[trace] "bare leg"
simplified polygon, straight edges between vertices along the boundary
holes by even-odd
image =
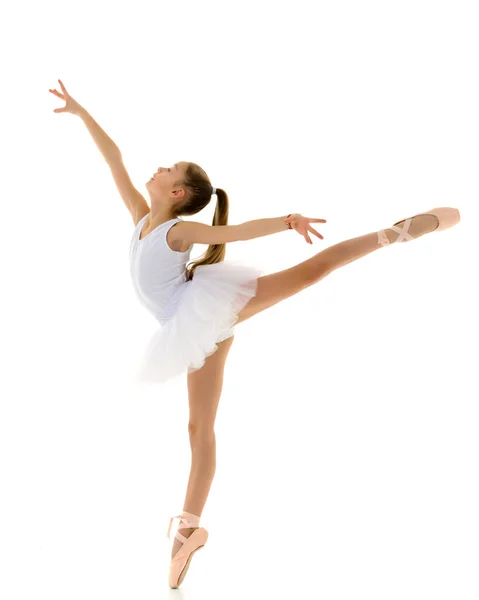
[[[222,391],[225,362],[233,341],[233,336],[217,344],[217,351],[206,359],[204,366],[187,376],[190,414],[188,427],[191,451],[191,467],[183,510],[201,517],[216,471],[216,441],[214,426],[218,406]],[[197,527],[180,529],[179,533],[188,538]],[[175,538],[172,549],[172,558],[181,546],[182,542]]]
[[[192,460],[190,473],[183,510],[201,517],[213,481],[216,469],[216,440],[214,432],[207,433],[202,431],[201,433],[189,437],[192,451]],[[187,539],[196,528],[181,528],[180,533]],[[172,558],[181,546],[182,542],[175,538],[172,549]]]
[[[198,516],[202,514],[211,486],[216,470],[216,438],[213,430],[200,431],[190,434],[190,444],[192,452],[191,470],[187,487],[186,495],[183,509]]]
[[[379,241],[379,232],[374,232],[341,242],[329,247],[306,260],[288,269],[260,277],[258,281],[257,294],[246,305],[239,314],[238,324],[315,284],[337,269],[383,247]],[[434,230],[438,223],[436,217],[429,215],[423,215],[413,218],[409,228],[409,233],[413,239]],[[399,238],[399,233],[391,229],[384,229],[385,234],[390,243],[395,243]]]

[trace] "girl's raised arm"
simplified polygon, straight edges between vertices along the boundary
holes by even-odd
[[[66,102],[65,107],[53,111],[57,113],[66,112],[80,116],[85,124],[93,139],[103,156],[109,166],[117,188],[136,225],[139,219],[143,217],[150,209],[143,195],[135,188],[125,167],[120,149],[85,109],[69,95],[61,80],[58,80],[60,84],[63,94],[55,90],[48,90]]]

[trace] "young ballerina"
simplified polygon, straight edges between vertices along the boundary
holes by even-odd
[[[170,519],[168,537],[174,519],[180,519],[173,542],[169,575],[169,586],[176,589],[182,583],[194,553],[205,545],[209,534],[199,523],[216,470],[216,445],[214,425],[222,388],[225,363],[234,338],[234,326],[318,282],[336,269],[390,244],[410,241],[430,232],[444,230],[458,223],[461,216],[456,208],[438,208],[398,222],[389,228],[347,240],[329,247],[297,265],[276,273],[264,275],[257,268],[234,261],[225,261],[225,245],[230,242],[251,239],[293,229],[311,244],[310,233],[324,239],[309,223],[325,223],[325,219],[312,219],[297,213],[281,217],[255,220],[232,226],[227,225],[229,202],[225,190],[213,188],[205,171],[195,163],[179,162],[169,168],[160,168],[146,184],[151,203],[151,209],[141,194],[133,187],[124,166],[119,149],[85,110],[67,92],[60,80],[63,93],[49,90],[67,103],[65,107],[54,112],[70,112],[81,117],[109,165],[116,184],[131,214],[135,224],[130,246],[130,266],[133,285],[140,301],[162,326],[150,341],[138,376],[141,382],[161,382],[186,372],[190,413],[188,427],[192,457],[191,469],[182,513]],[[208,205],[215,194],[216,204],[212,227],[195,221],[185,221],[180,217],[195,215]],[[194,243],[207,244],[208,248],[203,256],[187,266]]]

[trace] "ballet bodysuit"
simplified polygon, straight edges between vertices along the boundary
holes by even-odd
[[[206,358],[217,350],[217,343],[234,335],[234,325],[237,321],[239,312],[257,292],[257,280],[263,273],[260,269],[235,261],[225,261],[197,267],[191,280],[186,281],[186,268],[193,245],[185,252],[174,251],[169,246],[166,237],[169,229],[183,219],[175,218],[161,224],[140,240],[140,233],[149,212],[138,223],[134,230],[130,246],[130,268],[133,285],[139,301],[157,321],[157,328],[148,343],[135,375],[135,383],[161,383],[184,373],[191,373],[203,367]]]

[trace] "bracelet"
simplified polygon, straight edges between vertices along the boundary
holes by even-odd
[[[288,229],[292,229],[291,224],[289,223],[287,223],[288,227]],[[292,215],[290,214],[286,217],[288,218]]]

